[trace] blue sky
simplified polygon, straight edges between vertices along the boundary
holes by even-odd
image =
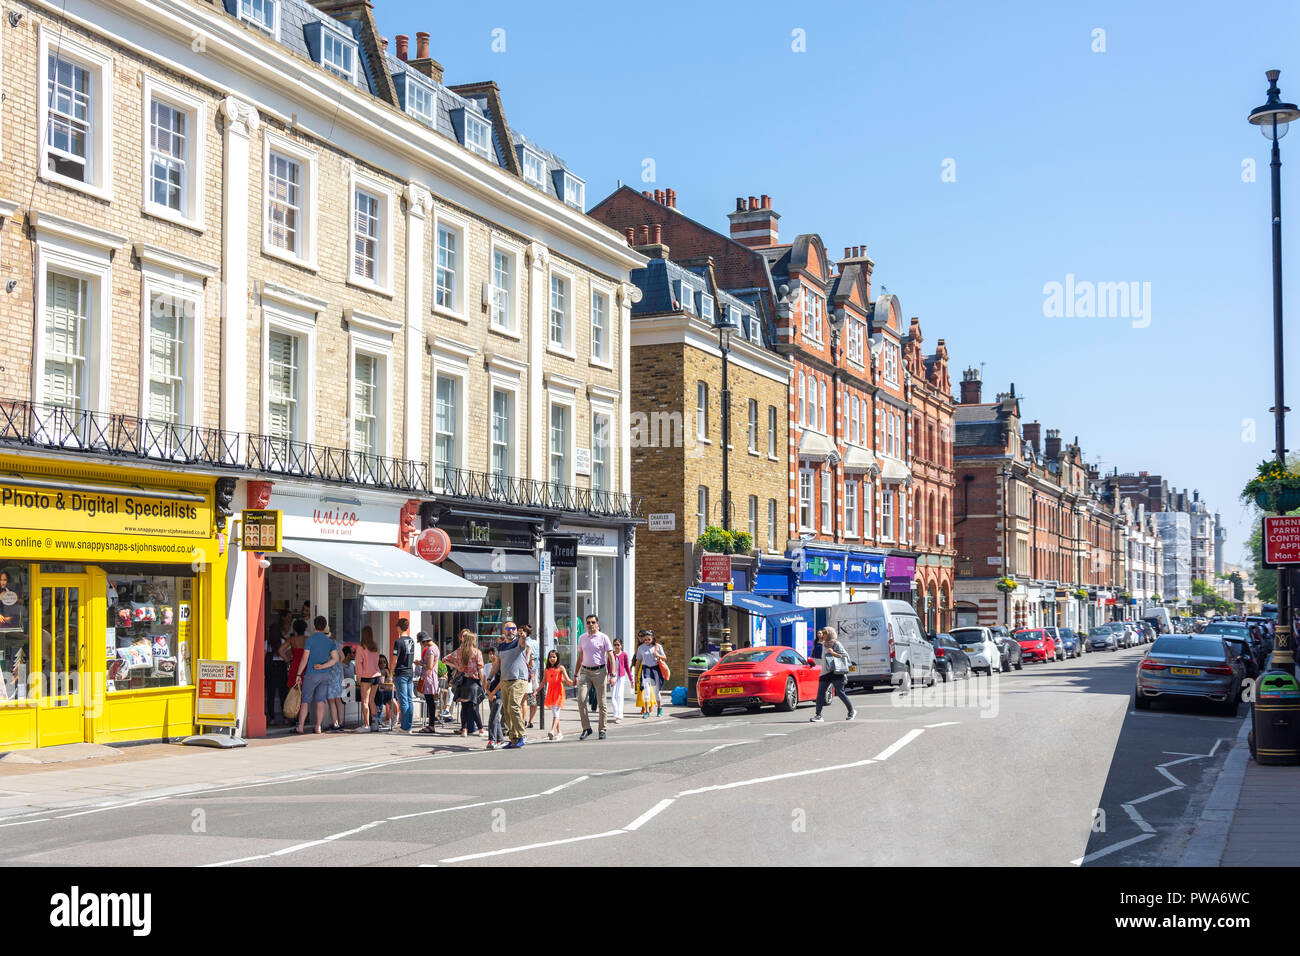
[[[877,3],[446,4],[377,0],[374,13],[385,36],[427,30],[448,84],[493,79],[501,86],[509,123],[559,154],[586,180],[589,206],[623,183],[676,190],[681,211],[724,232],[736,196],[771,194],[784,240],[817,231],[833,253],[864,243],[875,260],[874,290],[884,284],[922,324],[928,348],[946,338],[955,384],[963,367],[982,365],[986,397],[1015,383],[1026,417],[1079,439],[1089,462],[1162,474],[1176,487],[1198,488],[1229,525],[1228,561],[1240,561],[1252,514],[1236,499],[1240,487],[1273,447],[1268,143],[1245,119],[1266,97],[1265,69],[1279,68],[1284,98],[1300,102],[1300,63],[1284,55],[1300,48],[1300,5],[1285,3],[1251,9],[1206,3]],[[1300,236],[1286,210],[1300,208],[1300,130],[1283,141],[1284,282],[1286,295],[1290,448],[1300,448],[1300,275],[1293,270]],[[1088,281],[1150,283],[1149,326],[1134,318],[1045,317],[1044,285]],[[1255,160],[1255,182],[1243,182],[1243,160]],[[654,160],[655,182],[641,181],[646,158]],[[795,52],[795,31],[803,31],[805,51]],[[942,180],[947,159],[956,181]]]

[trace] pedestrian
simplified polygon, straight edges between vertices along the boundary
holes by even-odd
[[[639,644],[635,654],[636,664],[635,678],[641,699],[641,718],[649,718],[652,707],[656,712],[655,716],[662,716],[661,694],[663,683],[663,677],[659,662],[667,660],[662,648],[655,639],[654,632],[649,629],[642,629],[638,635]]]
[[[327,700],[331,717],[332,725],[329,729],[333,732],[342,732],[344,722],[343,681],[344,676],[343,655],[343,645],[333,637],[327,625],[324,632],[330,641],[337,659],[335,664],[327,672],[329,676],[328,696]]]
[[[283,702],[288,690],[288,665],[280,654],[281,649],[292,638],[292,618],[287,610],[280,613],[279,618],[268,635],[265,644],[265,711],[268,724],[276,723],[277,709],[280,715],[278,722],[284,724],[290,722],[283,717]]]
[[[439,676],[442,665],[438,648],[433,638],[425,632],[421,631],[418,636],[421,649],[422,676],[419,691],[424,696],[426,707],[426,725],[421,732],[431,734],[436,733],[436,725],[439,721],[438,703],[440,683]]]
[[[455,670],[459,678],[456,684],[455,699],[461,706],[461,729],[456,733],[460,736],[485,735],[479,716],[478,708],[483,696],[483,657],[477,646],[477,638],[472,631],[465,629],[460,632],[458,649],[445,659],[450,668]]]
[[[566,669],[560,664],[558,650],[552,649],[548,652],[544,672],[544,698],[545,714],[550,716],[551,728],[548,734],[548,740],[563,740],[563,735],[560,726],[560,715],[566,695],[564,690],[565,686],[576,686],[576,682],[571,679]]]
[[[380,658],[372,627],[366,624],[361,631],[360,645],[356,654],[356,671],[359,688],[361,692],[361,710],[362,724],[359,730],[366,732],[378,729],[379,718],[375,706],[375,696],[379,686],[380,672],[379,666]]]
[[[500,684],[500,665],[496,647],[488,649],[484,669],[484,678],[486,682],[486,695],[489,705],[487,750],[504,749],[505,745],[503,737],[501,716],[503,701]]]
[[[596,691],[599,719],[599,739],[605,739],[607,710],[604,693],[609,673],[613,670],[613,646],[608,636],[600,631],[598,617],[594,614],[589,614],[586,619],[586,629],[579,639],[580,669],[577,680],[578,710],[583,729],[579,739],[584,741],[592,732],[589,716],[588,688],[594,687]]]
[[[833,687],[847,708],[846,720],[852,721],[856,715],[854,706],[847,696],[845,681],[849,663],[849,656],[845,648],[838,640],[834,627],[826,627],[817,631],[815,641],[822,646],[823,650],[820,661],[822,671],[818,686],[815,714],[809,722],[823,722],[822,712],[828,687]]]
[[[307,630],[306,620],[296,619],[291,623],[291,634],[289,640],[281,645],[279,653],[286,666],[286,679],[290,687],[294,686],[305,651],[305,645]]]
[[[531,674],[536,667],[525,638],[512,621],[505,621],[502,634],[507,641],[497,646],[497,665],[496,672],[499,679],[499,694],[504,697],[506,733],[509,738],[508,748],[521,749],[526,744],[524,712],[527,697],[531,684]]]
[[[328,670],[338,662],[338,654],[332,641],[325,632],[328,626],[327,620],[319,615],[314,622],[315,631],[305,640],[304,650],[298,670],[295,675],[295,683],[301,686],[302,703],[295,733],[303,734],[309,705],[315,704],[315,732],[321,735],[329,682]]]
[[[614,715],[613,719],[615,724],[621,724],[624,714],[624,707],[626,692],[631,683],[632,676],[630,659],[623,647],[622,638],[615,638],[613,642],[614,662],[613,672],[610,678],[612,703]]]
[[[536,721],[539,708],[538,702],[540,659],[540,649],[537,639],[533,637],[533,631],[531,625],[519,625],[519,631],[525,642],[528,655],[529,677],[529,688],[520,711],[525,711],[525,729],[532,729]]]
[[[375,697],[375,703],[378,708],[376,730],[392,730],[396,728],[397,710],[395,687],[392,672],[388,659],[383,655],[379,655],[378,660],[379,677],[378,690]]]
[[[410,733],[412,729],[413,711],[413,702],[412,698],[414,667],[416,656],[416,645],[409,633],[409,620],[404,617],[398,619],[396,624],[398,633],[393,648],[393,677],[400,718],[400,725],[402,733]]]
[[[445,657],[439,661],[438,669],[439,679],[441,687],[441,719],[446,722],[451,720],[451,709],[454,702],[455,694],[454,684],[458,679],[458,675],[449,670]]]

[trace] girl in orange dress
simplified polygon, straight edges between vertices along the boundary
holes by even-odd
[[[557,650],[553,649],[548,652],[544,674],[545,688],[546,686],[544,705],[551,718],[551,727],[547,739],[556,740],[564,739],[560,727],[560,714],[565,698],[564,685],[576,686],[576,682],[569,677],[566,669],[560,664]]]

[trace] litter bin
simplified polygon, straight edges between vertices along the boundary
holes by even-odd
[[[1300,763],[1300,684],[1290,672],[1283,670],[1270,670],[1260,675],[1256,684],[1254,701],[1252,705],[1252,729],[1248,738],[1251,756],[1260,764],[1289,765]]]
[[[699,676],[712,667],[720,659],[716,651],[696,656],[689,661],[687,671],[687,705],[697,706],[699,702],[697,692]]]

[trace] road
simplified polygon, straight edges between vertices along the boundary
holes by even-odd
[[[5,829],[0,863],[30,865],[511,865],[815,864],[896,865],[1136,865],[1177,861],[1194,817],[1240,720],[1156,709],[1139,714],[1131,710],[1133,675],[1140,648],[913,691],[911,696],[881,692],[852,695],[859,717],[848,723],[838,700],[815,725],[808,704],[793,713],[729,711],[717,719],[693,714],[612,726],[608,740],[535,740],[520,751],[486,752],[480,742],[439,735],[427,754],[384,762],[384,735],[365,739],[379,765],[138,803],[123,795],[120,804]]]

